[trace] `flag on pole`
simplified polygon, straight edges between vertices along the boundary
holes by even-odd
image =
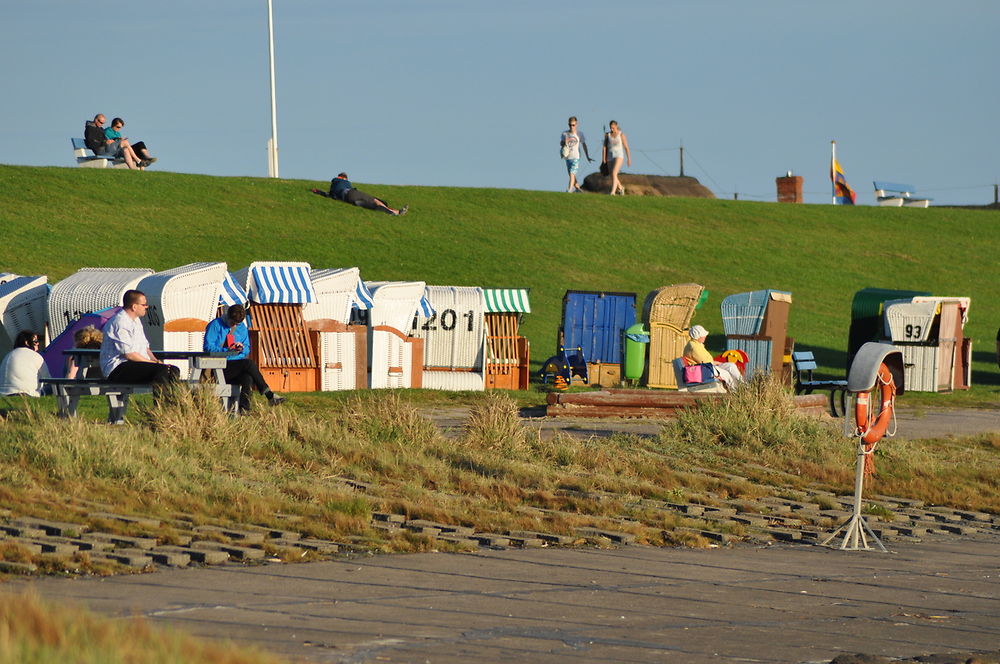
[[[854,205],[856,202],[856,193],[847,182],[842,168],[836,158],[835,145],[835,141],[832,141],[830,176],[833,188],[833,200],[834,204],[848,205]]]

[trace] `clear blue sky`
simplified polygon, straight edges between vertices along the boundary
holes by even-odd
[[[558,136],[570,114],[578,115],[592,151],[599,156],[602,125],[616,118],[634,147],[632,172],[678,174],[677,145],[687,148],[686,170],[721,197],[775,200],[774,178],[790,170],[805,177],[806,202],[829,201],[829,141],[838,140],[838,157],[861,203],[873,203],[872,179],[911,183],[940,203],[989,203],[1000,176],[1000,1],[848,0],[830,3],[795,0],[641,0],[554,2],[546,0],[368,0],[350,3],[326,0],[274,0],[281,176],[325,181],[343,169],[359,182],[562,190],[566,175],[558,154]],[[128,137],[144,140],[161,160],[153,168],[203,174],[264,176],[270,123],[265,0],[139,0],[89,4],[80,0],[0,0],[0,91],[9,134],[0,144],[0,163],[71,166],[70,140],[96,112],[125,118]]]

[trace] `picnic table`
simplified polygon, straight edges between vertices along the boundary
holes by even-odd
[[[102,395],[108,398],[109,408],[108,423],[123,424],[131,394],[152,393],[152,387],[147,384],[127,384],[110,382],[103,378],[88,378],[85,369],[96,365],[100,356],[100,349],[69,348],[64,351],[65,355],[73,358],[79,369],[75,378],[47,378],[40,381],[51,386],[56,397],[58,414],[63,417],[74,417],[77,413],[80,397],[87,395]],[[237,403],[232,385],[226,383],[224,375],[227,360],[233,354],[226,352],[154,350],[153,354],[160,360],[185,360],[189,368],[188,377],[181,382],[194,389],[206,384],[212,388],[214,396],[220,398],[226,410],[234,410]],[[203,376],[214,377],[214,385],[202,381]]]

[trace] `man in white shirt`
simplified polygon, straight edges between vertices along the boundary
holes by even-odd
[[[172,365],[165,364],[154,355],[145,336],[140,318],[146,315],[148,307],[146,295],[141,291],[128,289],[123,296],[123,309],[108,321],[103,331],[104,335],[101,347],[100,357],[101,371],[109,382],[128,384],[148,384],[161,387],[179,378],[179,369]]]
[[[579,168],[581,145],[588,161],[592,162],[583,132],[577,129],[577,117],[573,116],[568,119],[568,130],[562,132],[560,142],[562,155],[565,161],[569,179],[567,193],[582,191],[577,180],[577,175]]]

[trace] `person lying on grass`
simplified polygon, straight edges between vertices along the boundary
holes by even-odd
[[[312,189],[312,192],[321,195],[371,210],[382,211],[395,216],[405,215],[408,210],[408,204],[399,209],[394,209],[382,200],[356,189],[349,180],[346,172],[341,172],[332,180],[329,192],[325,193],[317,189]]]

